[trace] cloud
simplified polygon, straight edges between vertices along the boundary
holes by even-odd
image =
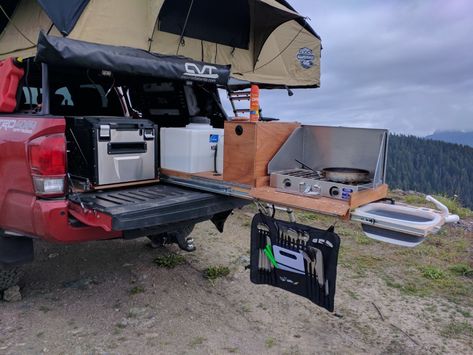
[[[296,90],[294,96],[288,97],[285,91],[263,90],[261,99],[264,115],[271,117],[278,117],[285,120],[298,120],[306,123],[371,127],[384,127],[396,132],[424,135],[431,133],[435,130],[452,129],[473,130],[473,22],[470,17],[473,12],[473,2],[465,0],[402,1],[334,0],[292,0],[292,4],[301,13],[311,18],[311,24],[323,40],[321,89]]]

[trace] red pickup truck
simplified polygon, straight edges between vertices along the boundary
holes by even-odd
[[[146,118],[160,126],[181,127],[188,123],[190,114],[198,113],[209,118],[214,127],[222,127],[226,116],[219,103],[216,85],[212,83],[201,83],[197,85],[183,80],[161,80],[151,77],[127,75],[115,75],[108,71],[87,68],[54,66],[39,63],[32,58],[20,60],[10,58],[0,64],[0,125],[0,291],[16,283],[18,278],[17,265],[32,261],[34,239],[40,239],[55,243],[72,243],[119,238],[149,237],[154,244],[177,242],[181,248],[190,251],[194,249],[193,241],[189,236],[195,223],[210,219],[220,231],[232,210],[248,203],[246,200],[159,183],[158,164],[156,164],[156,177],[138,183],[112,184],[104,188],[92,189],[77,186],[77,181],[70,172],[77,167],[69,155],[77,142],[72,123],[78,118],[96,117],[128,120]]]

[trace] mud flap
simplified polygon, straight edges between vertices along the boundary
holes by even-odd
[[[331,312],[334,312],[334,299],[336,287],[336,276],[340,239],[332,227],[327,230],[323,230],[295,223],[278,220],[258,213],[252,220],[251,237],[250,274],[251,282],[258,284],[266,284],[280,288],[308,299]]]
[[[215,214],[211,219],[211,221],[215,226],[220,233],[223,233],[225,223],[228,218],[231,214],[233,210],[229,210],[219,213]]]

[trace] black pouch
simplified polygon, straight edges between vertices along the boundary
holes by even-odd
[[[275,219],[264,215],[260,213],[254,216],[251,229],[250,281],[256,284],[266,284],[277,287],[307,298],[316,304],[332,312],[334,311],[334,300],[336,285],[336,273],[340,240],[333,227],[323,230],[295,223]]]

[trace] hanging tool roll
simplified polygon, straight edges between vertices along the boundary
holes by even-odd
[[[316,304],[332,312],[334,311],[334,299],[336,284],[336,273],[340,240],[333,227],[323,230],[295,223],[278,220],[260,213],[253,217],[251,235],[251,281],[256,284],[266,284],[281,288],[307,298]]]

